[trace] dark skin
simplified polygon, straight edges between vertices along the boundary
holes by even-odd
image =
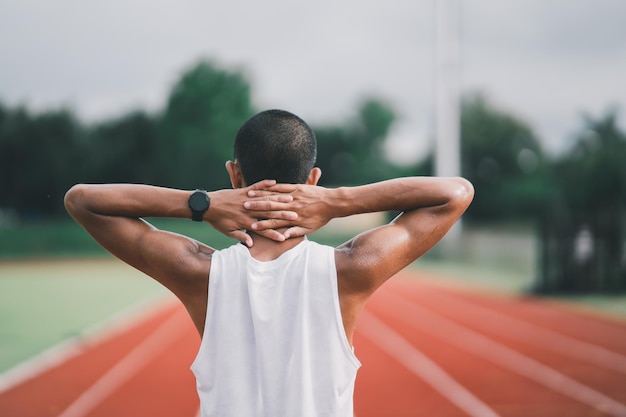
[[[312,170],[305,184],[277,184],[269,180],[246,186],[238,162],[228,162],[226,166],[234,189],[210,192],[211,204],[203,219],[217,230],[246,244],[254,258],[263,261],[271,260],[300,243],[304,237],[328,223],[333,218],[368,212],[404,211],[389,224],[361,233],[334,250],[338,278],[339,298],[346,337],[351,343],[356,321],[367,300],[385,281],[421,256],[439,241],[469,206],[473,197],[473,186],[461,178],[408,177],[361,186],[332,189],[316,186],[322,172],[317,167]],[[120,259],[155,279],[169,289],[182,301],[202,337],[207,305],[208,283],[213,247],[181,235],[157,229],[145,221],[141,217],[166,217],[191,218],[187,200],[191,192],[143,185],[124,184],[104,185],[81,185],[73,186],[66,195],[65,202],[68,213],[106,249]]]

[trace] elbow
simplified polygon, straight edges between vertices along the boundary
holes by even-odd
[[[459,183],[459,189],[458,194],[465,200],[469,200],[467,201],[471,202],[474,196],[474,189],[473,184],[468,180],[464,178],[460,177],[456,179]]]
[[[457,178],[452,178],[454,185],[450,187],[451,194],[450,197],[450,203],[463,207],[464,210],[470,205],[474,197],[474,188],[471,182],[464,178],[460,177],[455,177]]]
[[[70,188],[66,193],[64,197],[64,205],[67,212],[74,217],[84,208],[86,207],[86,196],[87,186],[83,184],[77,184]]]

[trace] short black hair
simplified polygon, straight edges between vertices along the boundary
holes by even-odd
[[[305,183],[316,162],[317,152],[317,143],[315,135],[311,128],[299,117],[289,112],[282,110],[273,109],[261,112],[248,119],[240,128],[236,136],[234,146],[234,157],[239,163],[245,183],[249,185],[265,179],[273,179],[280,183]]]

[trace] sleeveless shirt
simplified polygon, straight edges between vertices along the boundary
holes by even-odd
[[[360,365],[345,334],[340,311],[334,249],[305,239],[273,261],[262,262],[252,257],[244,245],[238,244],[212,254],[206,320],[201,346],[191,368],[194,373],[203,417],[352,417],[354,385],[357,371]]]

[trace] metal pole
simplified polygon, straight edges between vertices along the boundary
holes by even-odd
[[[435,170],[436,176],[461,176],[460,148],[460,26],[460,13],[459,0],[435,0],[436,42],[436,137]],[[457,246],[460,240],[461,226],[460,221],[448,234],[445,239],[452,246]]]

